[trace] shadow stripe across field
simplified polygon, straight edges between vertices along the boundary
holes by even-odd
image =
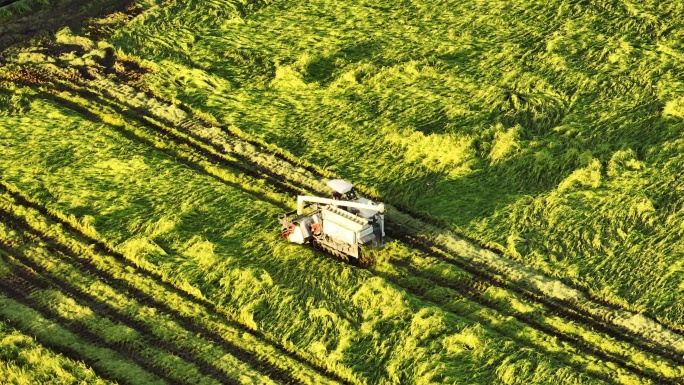
[[[168,383],[173,383],[178,381],[168,375],[165,370],[147,362],[147,360],[136,351],[127,347],[105,341],[104,338],[92,332],[82,325],[76,324],[71,320],[56,314],[50,309],[29,297],[34,293],[41,291],[46,288],[35,284],[36,280],[29,276],[29,280],[19,275],[10,276],[11,280],[4,278],[0,279],[0,292],[9,298],[32,309],[45,318],[60,325],[70,332],[78,336],[80,340],[90,344],[116,352],[128,360],[134,363],[144,370],[154,375]],[[118,380],[130,383],[125,377]],[[192,385],[188,381],[183,384]],[[31,274],[27,272],[24,276]]]
[[[45,248],[80,270],[84,274],[90,274],[118,291],[125,292],[132,298],[142,305],[151,307],[169,315],[186,330],[194,334],[200,334],[235,357],[251,366],[256,370],[267,375],[278,382],[289,383],[299,383],[289,373],[271,365],[250,352],[246,351],[227,341],[217,333],[197,325],[190,317],[182,315],[168,304],[158,301],[148,294],[132,285],[126,280],[114,277],[111,273],[97,267],[84,256],[79,256],[72,250],[66,246],[60,244],[53,238],[34,229],[22,219],[0,209],[7,217],[12,217],[12,223],[9,227],[31,234],[45,243]],[[77,289],[70,288],[67,283],[62,281],[56,285],[85,303],[98,307],[113,318],[134,328],[142,329],[150,340],[164,348],[199,366],[204,366],[216,379],[226,383],[235,383],[234,379],[228,377],[210,364],[202,361],[183,352],[171,344],[160,341],[153,334],[149,327],[136,320],[116,314],[118,311],[105,304],[96,303],[85,295],[80,295]],[[26,258],[14,256],[24,264],[36,271],[44,270]],[[233,328],[241,325],[231,324]]]
[[[4,249],[6,253],[15,258],[19,263],[8,262],[13,265],[15,274],[34,283],[41,282],[41,286],[50,289],[57,289],[77,301],[79,305],[86,306],[101,316],[109,319],[119,324],[124,325],[139,333],[142,338],[141,342],[154,348],[167,351],[193,365],[199,369],[201,374],[209,376],[224,384],[238,384],[239,382],[230,377],[219,368],[174,344],[164,340],[155,335],[151,327],[127,314],[122,314],[120,310],[106,303],[99,301],[91,295],[74,286],[62,278],[50,273],[46,269],[20,253],[0,243],[0,249]],[[28,270],[36,274],[27,274]]]
[[[53,352],[62,355],[71,360],[78,362],[82,362],[99,377],[108,381],[125,385],[137,385],[127,377],[119,376],[110,372],[107,368],[102,366],[99,357],[95,358],[88,357],[73,346],[61,344],[55,342],[42,339],[34,335],[29,328],[24,327],[21,323],[11,319],[3,319],[3,323],[17,330],[24,334],[31,336],[38,343]],[[11,296],[6,298],[12,299]]]
[[[187,138],[179,138],[175,136],[172,129],[160,127],[158,124],[152,124],[149,120],[135,114],[127,113],[126,117],[135,121],[144,127],[160,134],[164,135],[164,137],[181,145],[185,145],[192,144],[191,148],[195,151],[199,154],[207,156],[214,161],[222,161],[221,157],[206,149],[189,142]],[[295,182],[288,184],[282,183],[282,177],[274,173],[269,179],[270,185],[279,193],[291,194],[302,193],[307,191],[306,187]],[[80,113],[84,110],[83,116],[95,121],[102,122],[98,115],[91,112],[87,109],[73,102],[64,99],[57,96],[51,95],[50,99],[57,102]],[[620,359],[613,358],[609,360],[641,376],[649,378],[653,377],[652,373],[646,372]],[[671,359],[672,355],[667,352],[656,350],[650,348],[646,351],[650,351],[667,359]],[[428,255],[435,257],[448,263],[454,263],[442,255],[431,251]],[[626,342],[635,343],[621,333],[611,332],[611,334],[618,339],[626,340]],[[93,102],[93,97],[97,97],[96,101],[101,102],[101,96],[94,94],[86,90],[84,95],[90,96],[89,100]],[[556,311],[566,311],[562,316],[567,319],[573,319],[573,312],[561,309]],[[111,107],[118,112],[124,110],[115,104],[107,103],[107,107]],[[476,277],[485,281],[489,278],[481,272],[476,272]],[[191,160],[188,160],[195,170],[199,171],[203,171],[201,167]],[[253,172],[259,173],[270,172],[262,168]],[[515,290],[514,285],[507,285],[506,288]],[[528,319],[528,324],[532,327],[539,329],[534,323],[530,324]],[[221,162],[226,168],[232,165]],[[567,342],[572,342],[573,338],[566,338]],[[239,171],[245,170],[243,166],[240,166]],[[593,350],[600,354],[600,349]],[[269,176],[268,175],[258,178],[262,179]],[[583,348],[578,343],[577,348]],[[136,139],[129,135],[129,139]],[[138,115],[144,113],[138,111]],[[410,229],[402,229],[406,232]],[[548,304],[541,303],[546,307]],[[156,120],[157,117],[150,117]],[[433,282],[438,286],[440,284]]]
[[[169,314],[181,325],[186,329],[200,334],[252,366],[259,371],[279,382],[288,383],[300,383],[288,370],[276,366],[263,359],[232,344],[216,333],[199,325],[192,318],[182,314],[168,304],[155,299],[147,293],[139,289],[126,280],[114,277],[111,273],[98,267],[85,256],[80,256],[68,246],[63,244],[58,240],[33,228],[24,220],[4,210],[0,209],[6,217],[12,216],[14,225],[23,231],[32,233],[44,242],[46,248],[62,256],[68,257],[70,262],[86,273],[94,275],[112,287],[122,291],[126,291],[141,304],[160,309]],[[119,263],[127,268],[132,269],[137,273],[153,279],[159,286],[189,302],[201,306],[207,314],[221,319],[230,327],[248,333],[274,348],[280,353],[332,380],[345,384],[351,383],[328,369],[310,362],[269,339],[260,332],[247,328],[246,326],[228,318],[216,308],[216,305],[204,299],[198,298],[173,286],[156,273],[141,269],[121,254],[111,251],[108,246],[97,240],[91,239],[70,224],[53,215],[44,207],[34,204],[20,195],[7,189],[0,181],[0,191],[8,194],[23,206],[31,208],[53,221],[61,224],[65,230],[69,232],[75,242],[81,243],[86,247],[94,247],[95,252],[105,254],[112,257]],[[87,243],[76,239],[85,238]]]
[[[599,355],[598,357],[603,359],[607,359],[614,362],[620,366],[625,368],[639,375],[648,378],[654,377],[651,373],[645,372],[628,364],[621,360],[613,357],[607,357]],[[291,191],[286,191],[280,190],[277,182],[275,182],[270,186],[275,189],[281,193],[288,193]],[[531,323],[527,319],[529,326],[534,328],[539,329],[538,325]],[[580,349],[583,347],[580,345],[575,345]],[[568,342],[573,342],[573,339],[568,339]],[[561,359],[561,361],[568,363],[568,361]],[[521,322],[525,323],[525,320],[521,320]],[[660,379],[665,381],[668,379]],[[502,312],[495,308],[493,309]],[[437,285],[439,283],[434,283]],[[599,351],[595,350],[597,352],[601,352]]]

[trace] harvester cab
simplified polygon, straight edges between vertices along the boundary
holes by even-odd
[[[362,249],[369,247],[382,247],[384,243],[384,205],[362,197],[358,197],[352,184],[340,179],[330,180],[327,184],[332,190],[332,199],[312,196],[298,196],[297,210],[289,213],[283,214],[280,218],[282,226],[281,236],[291,242],[301,244],[309,243],[316,248],[321,249],[343,260],[353,262],[363,262]]]
[[[332,193],[333,199],[340,200],[353,200],[357,198],[354,188],[352,184],[346,181],[340,179],[336,179],[328,182],[328,187],[332,188]]]

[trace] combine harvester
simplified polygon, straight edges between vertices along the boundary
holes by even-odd
[[[382,247],[384,243],[384,204],[374,202],[365,198],[357,197],[352,184],[341,179],[329,180],[327,185],[333,190],[332,199],[309,196],[298,196],[297,210],[289,213],[283,214],[280,218],[282,225],[281,236],[291,242],[300,244],[311,243],[315,248],[323,250],[343,260],[356,264],[367,264],[371,263],[362,254],[362,248],[369,246]]]

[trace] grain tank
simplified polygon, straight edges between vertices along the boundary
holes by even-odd
[[[330,180],[327,184],[332,190],[332,198],[328,198],[309,196],[298,196],[297,210],[289,213],[283,214],[280,218],[282,226],[281,236],[290,242],[301,244],[311,243],[315,248],[321,249],[341,259],[355,263],[362,259],[362,250],[369,246],[384,246],[384,204],[374,202],[368,199],[357,196],[352,183],[339,179]]]

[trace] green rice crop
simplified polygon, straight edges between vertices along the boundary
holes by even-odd
[[[68,349],[75,352],[94,369],[117,379],[132,383],[159,384],[163,382],[113,352],[84,341],[58,324],[46,319],[32,309],[4,296],[0,296],[0,313],[6,322],[11,322],[53,349]],[[20,355],[25,349],[20,346],[11,349],[9,354]],[[61,372],[52,379],[47,379],[55,382],[69,378]],[[16,376],[19,383],[27,376],[17,372]],[[33,372],[36,377],[40,375],[39,371]],[[12,378],[12,374],[8,373],[8,378]]]
[[[85,383],[102,385],[113,383],[99,377],[93,370],[87,367],[82,363],[71,360],[53,352],[44,346],[36,342],[34,338],[2,323],[0,327],[0,359],[3,363],[0,367],[0,375],[7,384],[33,384],[37,383],[70,384]]]
[[[178,287],[232,311],[240,322],[290,346],[309,361],[322,363],[344,378],[360,383],[452,381],[482,382],[515,376],[539,383],[556,380],[582,383],[596,380],[538,352],[511,354],[518,349],[515,342],[456,314],[447,313],[362,270],[327,259],[307,249],[280,242],[273,219],[283,208],[258,199],[236,186],[231,186],[180,164],[164,153],[128,139],[108,125],[92,123],[72,112],[35,98],[26,114],[3,119],[13,129],[3,129],[2,135],[8,139],[1,162],[3,179],[49,209],[64,213],[89,234],[105,240],[139,266],[158,274]],[[472,344],[457,350],[453,342],[462,339]],[[410,358],[401,352],[416,351]],[[433,331],[434,324],[443,325]]]
[[[630,3],[603,0],[589,5],[576,1],[448,1],[333,3],[322,0],[303,3],[274,2],[245,17],[236,11],[227,16],[201,2],[178,2],[140,18],[116,33],[110,41],[123,52],[137,56],[156,70],[144,83],[158,93],[210,115],[221,124],[282,148],[294,157],[352,181],[392,202],[437,218],[452,229],[585,290],[600,299],[647,315],[682,330],[682,269],[680,249],[678,175],[682,166],[679,145],[682,128],[681,74],[683,6],[675,1]]]
[[[572,1],[412,1],[312,2],[194,0],[138,2],[145,11],[104,41],[66,28],[57,32],[54,43],[82,49],[53,55],[40,48],[15,49],[0,58],[0,183],[11,195],[0,194],[0,207],[80,258],[105,269],[156,300],[166,298],[178,314],[304,382],[393,383],[678,383],[684,368],[663,354],[664,347],[681,354],[681,338],[646,317],[653,318],[678,332],[684,331],[682,240],[680,179],[684,109],[682,70],[682,5],[676,2]],[[294,198],[235,166],[243,158],[319,193],[323,182],[312,180],[312,167],[327,177],[344,177],[389,204],[435,220],[436,228],[397,211],[388,218],[452,253],[437,261],[395,241],[376,253],[379,265],[367,270],[340,264],[314,251],[279,240],[276,216],[294,206]],[[226,353],[176,322],[71,267],[39,242],[21,246],[18,235],[0,225],[0,239],[46,270],[154,329],[154,337],[177,345],[208,362]],[[154,382],[159,379],[109,352],[90,345],[14,300],[2,296],[0,310],[9,323],[51,347],[68,345],[88,363],[110,358],[91,367],[128,382]],[[31,299],[65,317],[81,314],[74,322],[96,334],[138,347],[150,365],[169,369],[175,381],[194,370],[169,353],[145,346],[135,331],[89,312],[88,307],[51,290],[42,290]],[[547,311],[547,306],[517,293],[533,286],[550,301],[569,300],[568,312],[585,311],[614,329],[633,333],[623,339]],[[492,265],[508,286],[475,286],[473,295],[464,295],[458,285],[470,285],[473,277],[451,262]],[[26,72],[54,77],[41,85],[21,86],[12,82]],[[152,73],[120,83],[128,62]],[[192,113],[215,126],[189,129],[181,125]],[[29,381],[20,361],[3,368],[21,381]],[[452,231],[499,252],[503,258],[450,235]],[[42,215],[11,197],[12,193],[47,211]],[[243,382],[269,380],[247,369]],[[1,273],[7,278],[11,259],[2,253]],[[180,106],[173,106],[140,92],[147,90]],[[204,316],[201,303],[212,305],[217,313]],[[116,59],[109,69],[102,62],[113,51]],[[104,251],[87,246],[94,241],[106,246]],[[54,336],[39,329],[49,324]]]

